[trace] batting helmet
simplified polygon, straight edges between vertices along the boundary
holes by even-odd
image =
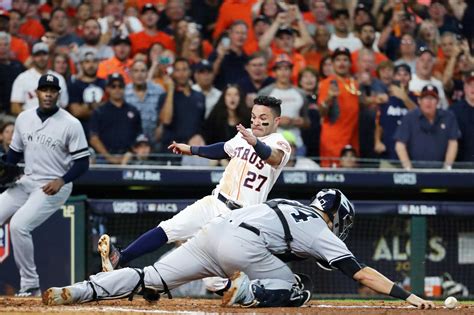
[[[322,189],[312,199],[309,206],[310,206],[322,211],[328,215],[333,224],[332,228],[332,232],[343,241],[346,239],[353,224],[355,215],[354,206],[340,190],[336,189]]]

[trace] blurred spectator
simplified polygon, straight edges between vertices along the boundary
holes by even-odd
[[[255,36],[255,40],[250,42],[248,40],[244,48],[245,52],[250,55],[259,51],[260,50],[259,46],[259,42],[262,37],[267,31],[270,27],[272,23],[272,21],[267,17],[263,15],[259,15],[253,19],[253,32]]]
[[[164,80],[172,73],[173,69],[173,64],[175,60],[175,54],[170,50],[164,49],[162,45],[158,43],[154,43],[150,48],[148,52],[148,56],[147,60],[150,65],[150,70],[147,78],[155,83],[161,85],[166,90],[166,86]]]
[[[286,27],[281,27],[275,30],[274,25],[272,25],[262,37],[259,44],[261,49],[265,49],[265,40],[269,45],[273,40],[271,56],[272,56],[269,65],[271,71],[275,63],[279,56],[284,55],[288,56],[290,58],[293,65],[291,76],[291,79],[294,84],[296,84],[299,71],[306,66],[306,62],[303,56],[295,49],[296,45],[296,37],[295,32],[297,31],[292,28]],[[273,72],[273,76],[275,75]]]
[[[193,65],[198,63],[202,60],[207,58],[211,53],[213,49],[212,45],[206,40],[202,40],[201,35],[196,24],[192,22],[182,21],[180,22],[180,26],[182,24],[184,28],[184,34],[181,40],[177,41],[176,46],[177,56],[185,58]]]
[[[330,20],[329,21],[330,15],[330,11],[326,0],[309,0],[309,11],[304,13],[303,14],[303,18],[306,24],[308,30],[311,35],[315,35],[319,28],[328,28],[331,34],[334,31],[333,26]]]
[[[398,57],[397,55],[399,51],[402,35],[406,34],[410,34],[415,37],[416,26],[417,28],[415,16],[411,14],[404,11],[398,11],[397,13],[393,14],[391,19],[388,23],[382,24],[385,26],[381,34],[379,41],[379,48],[384,51],[388,58],[395,61]],[[392,4],[392,1],[387,2]]]
[[[242,21],[248,28],[252,23],[252,17],[251,10],[256,0],[249,0],[229,1],[224,0],[220,6],[219,11],[215,25],[213,35],[213,39],[215,40],[219,39],[226,30],[230,29],[233,24],[237,21]],[[253,40],[253,32],[250,33],[250,38],[245,38],[250,41]]]
[[[51,19],[52,13],[56,8],[60,8],[64,9],[68,16],[72,17],[76,15],[77,11],[76,9],[77,1],[57,0],[47,0],[41,4],[36,10],[40,17],[44,21],[48,21]],[[39,3],[39,1],[35,1],[33,2]]]
[[[437,105],[439,100],[439,95],[437,87],[431,84],[427,84],[422,90],[418,102],[420,107],[411,111],[402,119],[402,123],[398,127],[394,137],[396,141],[395,149],[403,168],[410,169],[413,167],[440,167],[442,164],[445,169],[450,169],[456,157],[458,149],[458,140],[461,135],[455,115],[451,111],[447,111],[442,109],[437,109]],[[416,161],[431,161],[424,163]]]
[[[407,33],[402,35],[400,43],[400,57],[395,61],[395,65],[406,64],[410,67],[410,70],[412,75],[416,74],[416,61],[417,57],[416,54],[417,50],[417,46],[414,38],[412,34]]]
[[[439,106],[444,109],[448,109],[448,103],[445,95],[444,90],[442,83],[433,76],[433,72],[435,57],[434,53],[428,48],[422,46],[418,51],[416,63],[416,73],[413,75],[409,85],[409,90],[415,93],[415,94],[419,94],[423,87],[429,84],[435,85],[439,94],[438,100],[440,101]]]
[[[52,70],[62,75],[66,81],[66,82],[70,81],[71,75],[72,75],[71,62],[68,55],[64,53],[56,53],[53,57],[51,61],[52,66]]]
[[[124,0],[107,0],[107,4],[105,10],[105,16],[98,19],[100,26],[101,31],[103,35],[102,43],[108,43],[110,39],[123,35],[123,36],[127,36],[133,33],[139,32],[143,30],[143,27],[139,19],[135,17],[125,16],[124,13]]]
[[[322,58],[320,66],[318,70],[320,77],[321,81],[323,79],[325,79],[331,75],[334,74],[334,69],[331,55],[329,55],[327,56]]]
[[[285,167],[297,168],[299,169],[314,170],[320,168],[318,164],[314,161],[309,158],[301,156],[297,156],[296,136],[289,130],[282,131],[282,136],[287,140],[291,147],[291,154],[288,162]]]
[[[123,156],[134,143],[137,136],[142,133],[141,119],[139,111],[133,106],[124,101],[124,94],[125,82],[123,77],[119,73],[115,73],[108,76],[106,90],[109,97],[109,101],[94,110],[90,120],[90,133],[89,142],[99,156],[97,158],[97,162],[107,162],[113,164],[122,164]]]
[[[171,36],[175,33],[178,27],[178,23],[186,17],[185,3],[184,0],[167,0],[165,8],[163,12],[164,13],[163,20],[166,24],[164,28],[163,27],[164,32]],[[163,23],[158,24],[163,25]]]
[[[356,151],[352,146],[348,144],[342,148],[340,155],[340,163],[339,167],[342,168],[355,168],[359,167],[358,160],[357,152]]]
[[[285,3],[274,0],[258,0],[252,7],[252,14],[253,18],[257,17],[258,16],[263,16],[267,18],[271,21],[273,21],[277,18],[278,13],[286,11],[287,8]]]
[[[237,83],[238,80],[245,75],[245,65],[248,58],[243,49],[244,44],[247,38],[248,30],[247,24],[241,20],[237,20],[229,27],[228,36],[221,39],[215,51],[209,56],[209,60],[213,65],[213,71],[216,77],[215,81],[217,89],[222,89],[228,84],[233,83]]]
[[[148,2],[141,10],[141,21],[143,25],[144,29],[143,31],[134,33],[130,35],[130,39],[132,48],[132,56],[139,52],[145,54],[147,50],[152,44],[157,42],[163,44],[161,45],[167,49],[175,51],[176,47],[172,37],[167,34],[163,32],[158,30],[157,25],[158,21],[160,17],[158,11],[154,5]]]
[[[55,8],[51,13],[51,18],[49,21],[49,28],[57,37],[56,41],[56,45],[57,51],[64,53],[68,53],[72,50],[74,45],[78,46],[82,44],[83,40],[70,30],[69,20],[67,14],[65,10],[61,8]]]
[[[317,100],[318,78],[316,70],[310,67],[306,67],[300,71],[298,79],[298,86],[304,91],[308,105],[308,116],[310,124],[308,128],[301,130],[304,144],[306,148],[306,156],[315,157],[319,156],[321,122],[321,118],[317,104]]]
[[[410,67],[404,63],[395,67],[393,81],[389,88],[390,91],[388,101],[379,105],[377,109],[377,121],[375,133],[375,151],[379,156],[377,157],[391,160],[395,160],[398,158],[395,150],[395,144],[394,135],[397,128],[401,123],[402,118],[407,114],[409,110],[416,108],[416,103],[409,97],[408,85],[411,78]]]
[[[438,30],[436,26],[433,21],[429,20],[425,20],[421,22],[419,27],[417,40],[420,44],[422,46],[426,47],[432,51],[435,57],[441,54],[439,50],[440,48],[439,44],[440,42],[440,35]]]
[[[456,117],[461,131],[461,137],[459,140],[459,147],[457,159],[458,161],[469,162],[474,162],[474,71],[471,70],[466,73],[464,77],[464,87],[465,95],[464,99],[453,104],[450,108]]]
[[[9,146],[12,140],[14,128],[14,123],[12,122],[7,122],[2,125],[0,129],[0,139],[1,143],[0,148],[0,156],[7,153],[9,149]]]
[[[229,85],[222,91],[222,95],[207,119],[203,124],[202,135],[206,143],[211,143],[226,142],[235,136],[236,132],[236,125],[241,124],[245,127],[250,127],[250,110],[246,105],[241,91],[238,85]]]
[[[28,44],[22,39],[14,35],[15,33],[11,33],[9,28],[11,18],[9,12],[4,10],[0,8],[0,32],[10,33],[9,54],[8,58],[12,60],[17,60],[21,62],[21,63],[25,63],[30,55]]]
[[[330,58],[331,52],[328,47],[328,43],[331,35],[327,27],[323,25],[317,28],[313,36],[314,44],[307,49],[302,50],[306,63],[306,65],[312,67],[317,70],[320,69],[322,58],[329,56]]]
[[[20,13],[21,17],[18,35],[22,38],[31,46],[36,42],[44,35],[45,29],[42,25],[38,19],[28,16],[28,12],[31,6],[37,5],[28,0],[12,0],[12,8]]]
[[[360,93],[358,83],[350,74],[351,60],[350,51],[346,48],[337,48],[333,53],[332,58],[335,74],[331,75],[327,78],[321,81],[319,85],[319,96],[318,101],[321,115],[323,119],[321,130],[320,155],[322,159],[320,164],[326,167],[332,165],[332,160],[336,165],[338,161],[330,159],[338,159],[341,151],[344,146],[349,143],[357,150],[359,149],[359,126],[358,122],[359,110],[359,99]]]
[[[249,56],[245,69],[248,74],[242,77],[238,83],[242,92],[244,96],[245,102],[250,109],[254,105],[253,101],[259,91],[263,88],[267,86],[275,81],[273,77],[268,76],[267,67],[267,62],[266,55],[260,51]]]
[[[101,33],[100,26],[99,22],[93,18],[89,18],[84,22],[83,29],[83,37],[84,42],[79,48],[78,52],[79,56],[83,51],[93,48],[97,51],[96,57],[100,61],[114,57],[114,50],[109,46],[104,44],[100,42],[101,37]]]
[[[24,110],[38,107],[38,101],[36,93],[38,79],[44,74],[49,73],[55,75],[59,80],[59,84],[61,88],[58,102],[60,107],[67,107],[69,98],[65,80],[62,75],[48,69],[48,57],[49,49],[46,43],[39,42],[34,45],[32,49],[32,67],[19,75],[18,76],[13,83],[11,95],[11,113],[16,116]]]
[[[349,31],[350,19],[349,11],[346,9],[335,10],[333,14],[334,23],[333,21],[335,31],[332,34],[328,44],[329,49],[333,51],[339,47],[344,47],[348,48],[351,52],[361,48],[362,44],[359,38],[355,37],[353,33]]]
[[[189,139],[198,133],[204,120],[205,110],[205,97],[202,93],[192,90],[190,85],[191,71],[189,63],[186,59],[178,58],[174,63],[173,68],[172,79],[167,76],[165,82],[167,94],[160,96],[160,121],[164,126],[162,141],[162,150],[166,151],[168,146],[174,141],[183,143],[187,143]]]
[[[77,12],[75,16],[75,24],[74,22],[75,33],[82,38],[83,36],[84,25],[86,21],[92,17],[92,7],[90,3],[82,2],[77,7]]]
[[[373,71],[377,65],[384,61],[388,59],[384,54],[374,50],[373,47],[375,39],[375,35],[376,31],[374,24],[369,22],[360,26],[360,35],[359,35],[363,48],[367,49],[373,52],[374,58],[375,57]],[[352,63],[352,69],[353,73],[358,73],[358,61],[359,53],[362,48],[356,50],[351,53]],[[375,76],[375,71],[370,73]]]
[[[69,99],[70,103],[67,109],[74,117],[79,119],[87,136],[89,133],[89,120],[94,110],[99,107],[104,97],[105,91],[106,81],[97,77],[97,73],[99,58],[96,50],[92,48],[81,50],[79,58],[80,71],[78,76],[72,77],[68,85]]]
[[[14,81],[21,72],[25,71],[25,68],[20,61],[10,59],[10,52],[11,36],[7,33],[3,31],[0,31],[0,100],[0,121],[4,119],[4,115],[10,113],[10,102],[12,87]]]
[[[382,83],[384,90],[384,91],[388,92],[388,88],[391,84],[393,80],[394,70],[394,66],[393,62],[389,60],[386,60],[377,65],[376,71],[376,76],[381,83]]]
[[[149,140],[145,135],[141,134],[136,139],[129,151],[124,154],[121,163],[123,165],[149,165],[153,163],[153,162],[150,158],[151,149],[152,147]]]
[[[452,16],[448,14],[447,7],[449,6],[446,2],[446,0],[431,0],[431,2],[428,11],[429,17],[434,23],[437,27],[440,35],[447,31],[458,34],[461,32],[459,27],[460,23]]]
[[[308,113],[308,102],[304,91],[293,85],[291,79],[293,64],[290,58],[286,54],[282,54],[277,57],[273,66],[273,70],[275,74],[275,83],[269,85],[259,91],[258,95],[271,96],[282,100],[281,110],[281,114],[278,131],[289,130],[296,135],[296,144],[300,153],[305,153],[304,145],[301,134],[301,129],[309,128],[310,124]]]
[[[131,67],[131,72],[132,82],[126,85],[125,90],[125,101],[136,108],[140,112],[143,134],[146,136],[153,151],[157,151],[160,138],[161,138],[161,128],[159,128],[159,109],[158,104],[160,96],[165,93],[161,86],[155,84],[147,79],[148,67],[144,61],[136,60]]]
[[[444,58],[437,62],[435,67],[434,74],[442,83],[449,102],[461,100],[463,95],[463,89],[462,72],[472,68],[474,65],[467,40],[459,41],[453,33],[445,32],[441,39],[441,46],[444,54]]]
[[[190,10],[189,14],[193,21],[194,21],[201,26],[201,33],[204,39],[208,40],[212,40],[212,33],[214,29],[215,22],[217,21],[219,8],[222,1],[218,0],[191,0],[191,6],[192,10]]]
[[[114,56],[104,61],[100,62],[97,73],[98,77],[103,79],[107,78],[110,74],[115,73],[119,73],[124,79],[127,85],[131,81],[129,73],[130,71],[130,67],[133,62],[130,58],[131,48],[131,43],[129,37],[124,35],[113,38],[111,43],[113,47]]]
[[[194,78],[196,83],[192,85],[192,89],[196,91],[200,92],[205,95],[206,101],[206,105],[205,118],[208,119],[209,115],[218,101],[222,94],[221,91],[214,87],[214,75],[212,71],[212,65],[208,61],[204,59],[199,62],[194,68]]]

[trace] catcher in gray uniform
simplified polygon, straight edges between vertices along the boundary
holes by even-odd
[[[154,264],[143,269],[133,268],[125,268],[93,275],[88,280],[69,286],[60,288],[54,287],[47,290],[43,296],[43,304],[54,305],[79,303],[98,300],[131,297],[137,293],[142,293],[146,299],[158,299],[158,293],[167,292],[170,298],[169,290],[193,280],[211,276],[229,277],[230,281],[222,299],[223,305],[239,304],[248,307],[301,306],[310,299],[311,293],[299,283],[290,269],[284,262],[295,258],[302,259],[314,256],[321,265],[339,270],[349,277],[378,292],[402,299],[419,308],[433,308],[434,304],[406,291],[372,268],[360,264],[343,242],[352,226],[355,213],[353,205],[338,189],[324,189],[318,193],[308,206],[291,200],[275,199],[264,203],[235,210],[224,216],[218,216],[198,232],[196,236],[180,247]]]

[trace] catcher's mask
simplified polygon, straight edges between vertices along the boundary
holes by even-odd
[[[354,206],[340,190],[336,189],[323,189],[314,196],[309,205],[310,206],[322,211],[328,215],[333,224],[332,228],[332,232],[343,241],[346,239],[353,224],[355,215]]]

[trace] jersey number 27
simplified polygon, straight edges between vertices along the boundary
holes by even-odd
[[[244,181],[244,186],[257,191],[259,193],[261,189],[264,184],[267,180],[268,179],[266,176],[260,175],[250,171],[248,171],[247,176]]]

